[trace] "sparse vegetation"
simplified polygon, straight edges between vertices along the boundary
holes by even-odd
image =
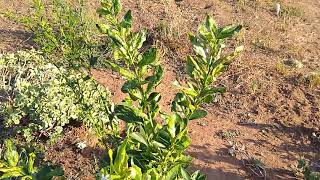
[[[23,24],[27,30],[33,33],[33,40],[39,47],[43,53],[48,56],[51,62],[57,65],[70,67],[78,69],[81,68],[89,68],[96,63],[98,56],[97,37],[95,34],[95,30],[92,26],[91,20],[88,15],[84,6],[84,0],[74,1],[52,0],[45,3],[43,0],[32,0],[32,10],[30,16],[24,17],[20,17],[19,19]],[[50,6],[46,6],[46,3],[50,3]]]
[[[314,87],[320,86],[320,70],[318,70],[313,72],[312,72],[307,75],[305,79],[306,79],[307,83]]]

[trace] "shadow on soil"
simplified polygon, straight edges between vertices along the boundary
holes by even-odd
[[[241,167],[242,165],[241,161],[238,160],[228,155],[228,149],[226,148],[222,148],[217,151],[214,155],[212,151],[210,151],[207,145],[190,145],[191,149],[187,153],[195,159],[205,162],[206,164],[210,164],[219,163],[228,164],[231,166]],[[192,171],[200,170],[201,172],[206,174],[209,180],[212,179],[227,180],[231,179],[235,180],[240,179],[244,179],[244,177],[239,174],[235,172],[228,172],[228,168],[224,167],[226,166],[220,166],[224,168],[220,168],[202,167],[204,166],[198,167],[199,166],[193,164],[191,168],[189,169]],[[197,151],[194,150],[197,149]]]
[[[0,29],[0,41],[2,46],[0,46],[0,50],[7,52],[13,52],[19,50],[25,49],[29,49],[33,46],[35,46],[35,44],[32,40],[32,34],[22,30],[12,30]]]
[[[245,126],[251,128],[257,129],[261,132],[268,136],[272,136],[277,138],[281,140],[282,142],[280,145],[276,146],[267,141],[263,140],[255,141],[251,139],[246,139],[246,141],[251,141],[258,145],[263,146],[273,146],[273,151],[283,154],[281,158],[292,161],[297,161],[297,158],[302,158],[308,159],[312,161],[316,159],[315,155],[320,152],[320,144],[312,138],[312,133],[316,132],[314,129],[301,126],[289,126],[285,125],[279,121],[277,121],[276,124],[271,125],[261,124],[254,124],[246,125],[240,124],[241,126]]]

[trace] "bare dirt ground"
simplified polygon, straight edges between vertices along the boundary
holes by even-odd
[[[266,179],[298,179],[294,173],[297,160],[303,157],[315,162],[320,160],[320,146],[312,140],[311,133],[320,131],[320,87],[311,87],[306,78],[308,74],[320,68],[320,1],[316,0],[290,1],[282,1],[283,7],[287,11],[280,16],[275,15],[274,1],[262,0],[129,0],[123,1],[125,9],[132,9],[135,20],[135,29],[144,28],[149,30],[149,40],[155,43],[162,53],[162,62],[165,67],[166,73],[163,83],[157,90],[163,94],[162,105],[164,111],[169,111],[168,107],[175,92],[171,84],[175,79],[184,78],[184,59],[190,51],[190,45],[187,38],[187,33],[194,32],[207,13],[213,15],[216,21],[221,25],[234,24],[242,24],[244,28],[237,38],[226,43],[232,48],[238,45],[245,45],[245,51],[232,63],[216,84],[227,86],[228,92],[218,97],[216,102],[205,107],[210,111],[208,117],[190,123],[190,134],[192,138],[192,144],[187,153],[194,157],[192,169],[199,169],[208,175],[208,179],[258,179],[260,175],[258,170],[254,169],[253,163],[245,163],[244,159],[253,158],[262,162],[261,171],[265,170]],[[56,162],[63,160],[63,165],[70,178],[93,174],[95,167],[86,162],[94,162],[94,156],[81,152],[75,152],[69,149],[67,144],[72,144],[75,139],[91,141],[85,129],[77,128],[66,133],[60,143],[61,149],[49,148],[46,156],[50,160]],[[31,46],[28,39],[30,35],[23,30],[20,26],[0,16],[0,51],[14,51]],[[96,79],[111,90],[114,95],[114,101],[119,103],[125,96],[120,90],[122,79],[109,71],[94,70],[93,74]],[[25,11],[26,1],[4,1],[0,2],[0,13],[10,9],[16,11]],[[86,170],[76,169],[80,164],[73,163],[78,159],[84,159],[79,162]],[[98,7],[98,3],[89,2],[93,10]],[[300,62],[304,66],[297,66],[294,62]],[[96,149],[94,142],[91,148]],[[92,154],[100,152],[93,150]]]

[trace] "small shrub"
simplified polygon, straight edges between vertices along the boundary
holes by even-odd
[[[35,166],[36,162],[36,154],[32,152],[28,153],[24,148],[19,153],[16,147],[11,140],[5,140],[4,146],[4,150],[0,152],[0,179],[10,179],[15,178],[23,180],[24,179],[37,180],[49,180],[54,177],[63,176],[63,171],[61,167],[57,167],[46,165],[37,167]]]
[[[110,93],[86,74],[75,72],[77,71],[68,71],[62,67],[59,68],[52,64],[48,63],[44,63],[44,58],[37,52],[32,51],[30,52],[18,52],[17,55],[1,55],[0,62],[0,71],[3,80],[0,85],[1,91],[7,94],[1,104],[1,113],[7,126],[13,126],[17,128],[18,132],[22,132],[28,141],[32,140],[35,135],[44,135],[53,139],[61,134],[64,126],[68,124],[71,120],[76,120],[82,122],[89,127],[95,130],[99,135],[103,134],[104,129],[109,125],[109,117],[111,102],[109,101]]]
[[[217,78],[225,69],[227,64],[240,53],[243,47],[238,47],[234,52],[228,55],[222,54],[225,40],[241,30],[241,26],[234,26],[218,27],[212,18],[208,16],[205,22],[201,24],[197,35],[190,35],[190,40],[193,46],[194,54],[187,57],[187,68],[188,78],[185,84],[177,81],[173,83],[180,91],[175,97],[172,103],[171,114],[166,114],[160,111],[159,101],[162,95],[154,89],[160,84],[164,74],[156,47],[152,47],[146,50],[141,47],[146,40],[146,31],[133,32],[131,10],[127,11],[123,18],[117,18],[122,8],[120,0],[103,0],[98,11],[106,20],[108,24],[97,24],[98,28],[112,40],[113,61],[106,61],[107,66],[122,75],[126,80],[121,90],[129,95],[121,104],[116,105],[112,117],[116,117],[126,122],[126,130],[125,139],[120,145],[115,156],[112,150],[109,151],[109,165],[102,169],[99,175],[101,179],[108,177],[115,179],[148,179],[205,179],[205,176],[198,172],[194,175],[190,175],[186,170],[191,161],[191,157],[184,154],[190,143],[187,126],[189,121],[205,117],[207,113],[200,105],[212,102],[217,94],[225,91],[225,87],[217,87],[213,85]],[[158,122],[161,117],[163,123]]]

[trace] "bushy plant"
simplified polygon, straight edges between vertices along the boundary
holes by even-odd
[[[5,140],[4,149],[0,153],[0,179],[8,179],[15,178],[23,180],[29,179],[27,180],[50,180],[54,177],[63,176],[63,171],[61,167],[57,166],[51,166],[47,165],[39,166],[35,166],[36,162],[36,154],[32,152],[29,153],[24,149],[18,152],[18,151],[12,140]]]
[[[21,20],[28,31],[32,32],[34,36],[33,40],[46,55],[50,56],[51,61],[55,64],[67,66],[75,68],[85,67],[88,68],[96,61],[97,57],[96,47],[97,43],[95,34],[90,22],[88,14],[84,6],[84,0],[72,1],[54,0],[46,1],[46,3],[42,0],[33,0],[31,14],[27,17],[22,18]]]
[[[61,134],[64,126],[74,120],[82,122],[89,127],[95,130],[100,136],[103,132],[110,124],[109,117],[111,105],[109,92],[86,74],[67,70],[62,67],[59,68],[52,64],[43,62],[45,61],[39,53],[32,51],[30,52],[18,52],[17,55],[7,54],[1,55],[0,60],[0,73],[4,75],[0,84],[1,90],[6,96],[1,103],[1,113],[7,126],[14,127],[26,137],[29,141],[33,139],[35,135],[44,135],[53,139]]]
[[[192,177],[185,169],[191,163],[191,157],[185,155],[185,151],[190,144],[190,139],[187,126],[190,120],[206,117],[207,113],[200,104],[212,102],[216,94],[225,91],[225,88],[212,86],[218,76],[224,71],[227,64],[236,56],[240,53],[243,47],[239,47],[232,53],[223,57],[222,51],[225,46],[224,43],[225,39],[232,36],[241,29],[241,26],[230,26],[219,28],[210,16],[207,17],[205,22],[199,27],[199,34],[195,36],[190,34],[190,39],[193,46],[194,55],[188,56],[187,66],[188,78],[185,83],[174,82],[180,91],[175,97],[172,103],[172,114],[166,114],[160,111],[159,102],[161,98],[160,93],[154,91],[156,86],[161,82],[163,75],[163,69],[159,62],[159,58],[156,47],[152,47],[144,51],[142,47],[146,39],[146,35],[145,31],[133,32],[131,11],[126,12],[123,18],[119,19],[118,16],[121,10],[121,4],[119,0],[103,0],[98,11],[106,20],[108,24],[99,24],[98,26],[101,32],[106,34],[112,41],[113,59],[118,61],[114,62],[109,60],[105,62],[108,66],[123,76],[126,80],[121,90],[129,95],[121,104],[115,106],[115,110],[112,116],[127,122],[126,137],[124,141],[120,146],[114,162],[111,154],[109,164],[101,173],[101,177],[111,177],[123,179],[142,179],[140,174],[147,179],[205,179],[205,176],[198,173]],[[139,176],[132,176],[132,174],[139,174]],[[162,121],[158,120],[160,115]]]

